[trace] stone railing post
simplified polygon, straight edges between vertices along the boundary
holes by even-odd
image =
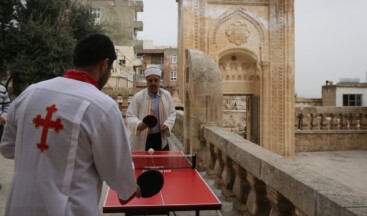
[[[352,113],[349,114],[350,118],[350,124],[349,129],[356,129],[354,130],[358,129],[359,120],[359,116]]]
[[[233,210],[236,216],[237,215],[248,215],[248,211],[246,206],[246,202],[250,191],[250,187],[247,181],[246,176],[246,171],[240,166],[237,163],[233,162],[233,167],[235,174],[235,179],[233,187],[233,193],[235,197],[233,201]]]
[[[306,113],[307,114],[303,113],[301,115],[301,129],[309,129],[310,125],[310,115]]]
[[[339,122],[337,116],[336,116],[333,114],[331,114],[330,129],[338,129],[339,127]]]
[[[359,116],[360,114],[360,129],[364,129],[363,130],[367,129],[367,114],[360,113]]]
[[[206,174],[212,178],[216,177],[215,176],[215,172],[214,170],[215,168],[216,158],[216,154],[214,150],[216,148],[210,143],[206,143],[208,144],[207,148],[206,163]]]
[[[290,216],[294,214],[291,214],[295,211],[295,207],[292,204],[292,203],[287,200],[284,196],[279,193],[274,189],[268,186],[266,187],[267,197],[271,204],[271,210],[269,216]]]
[[[269,215],[270,211],[271,208],[266,196],[266,184],[265,184],[249,173],[248,172],[246,177],[251,189],[246,203],[247,208],[251,215]]]
[[[339,115],[340,117],[340,125],[341,129],[348,129],[348,123],[349,125],[348,118],[347,114],[340,113]]]
[[[315,130],[320,129],[320,118],[316,115],[318,114],[310,114],[311,116],[311,129]]]
[[[328,130],[330,127],[330,122],[327,118],[327,115],[324,113],[322,113],[321,116],[321,129],[324,130]]]
[[[214,182],[215,188],[216,186],[219,190],[221,188],[223,184],[222,180],[223,162],[222,157],[222,153],[220,149],[216,148],[215,149],[216,159],[214,169],[215,177]]]
[[[300,129],[300,118],[301,114],[299,114],[295,116],[295,127],[296,131],[298,129]]]
[[[234,196],[232,191],[235,177],[235,174],[233,168],[232,161],[227,155],[223,154],[222,153],[222,158],[224,163],[222,175],[222,182],[223,184],[221,189],[222,191],[222,195],[224,196],[225,200],[229,201],[233,199],[233,195]]]

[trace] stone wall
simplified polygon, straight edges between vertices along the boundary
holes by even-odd
[[[355,150],[367,150],[367,131],[357,130],[351,130],[327,131],[319,130],[313,131],[297,130],[295,135],[296,137],[296,152],[324,151],[332,151]]]
[[[246,111],[244,110],[224,110],[223,113],[223,123],[222,127],[226,130],[233,133],[237,134],[243,137],[245,137],[246,130],[245,132],[246,124]]]

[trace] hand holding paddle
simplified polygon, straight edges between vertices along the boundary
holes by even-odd
[[[162,174],[160,171],[156,170],[148,170],[139,175],[138,180],[137,178],[137,183],[140,187],[141,197],[146,198],[151,197],[158,193],[162,188],[164,183],[164,179]]]
[[[158,170],[147,170],[149,171],[145,171],[139,175],[137,181],[138,187],[136,192],[130,196],[127,200],[123,200],[119,199],[120,204],[124,205],[131,201],[134,197],[140,198],[140,197],[144,198],[148,198],[153,196],[160,192],[164,184],[164,179],[162,173]]]
[[[136,197],[139,198],[141,197],[141,191],[139,186],[138,184],[136,192],[131,195],[127,200],[123,200],[119,198],[120,205],[121,204],[123,205],[126,204],[132,200],[132,199]]]
[[[157,118],[153,115],[148,115],[143,118],[143,123],[147,125],[150,128],[154,127],[157,123],[158,122]]]

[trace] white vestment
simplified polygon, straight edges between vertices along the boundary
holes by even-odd
[[[126,118],[128,127],[131,131],[130,136],[131,149],[134,151],[145,151],[145,147],[146,141],[148,135],[149,129],[141,131],[136,130],[140,122],[141,123],[143,118],[151,113],[151,99],[148,93],[148,89],[144,89],[134,95],[126,113]],[[170,93],[166,90],[160,88],[159,115],[159,122],[166,125],[170,129],[165,133],[161,133],[162,143],[162,148],[164,148],[167,144],[171,144],[169,137],[175,121],[176,113],[173,100]]]
[[[14,158],[14,174],[6,208],[6,216],[92,216],[101,215],[98,206],[100,199],[103,180],[116,191],[121,199],[126,200],[135,192],[137,187],[132,164],[130,150],[122,117],[117,105],[114,101],[91,84],[67,78],[60,77],[35,84],[26,89],[11,105],[8,113],[6,126],[0,148],[1,153],[7,158]]]

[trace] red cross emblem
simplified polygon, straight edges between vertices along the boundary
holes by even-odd
[[[42,152],[48,149],[49,146],[46,143],[48,131],[49,128],[52,128],[57,132],[63,129],[63,125],[61,123],[61,119],[59,118],[54,121],[51,120],[52,118],[53,113],[57,112],[57,109],[55,104],[52,105],[46,108],[47,113],[45,119],[43,119],[42,120],[41,115],[37,115],[33,120],[33,124],[34,123],[36,128],[40,127],[38,126],[43,126],[43,128],[41,138],[41,142],[37,144],[37,148],[39,148],[41,152]]]

